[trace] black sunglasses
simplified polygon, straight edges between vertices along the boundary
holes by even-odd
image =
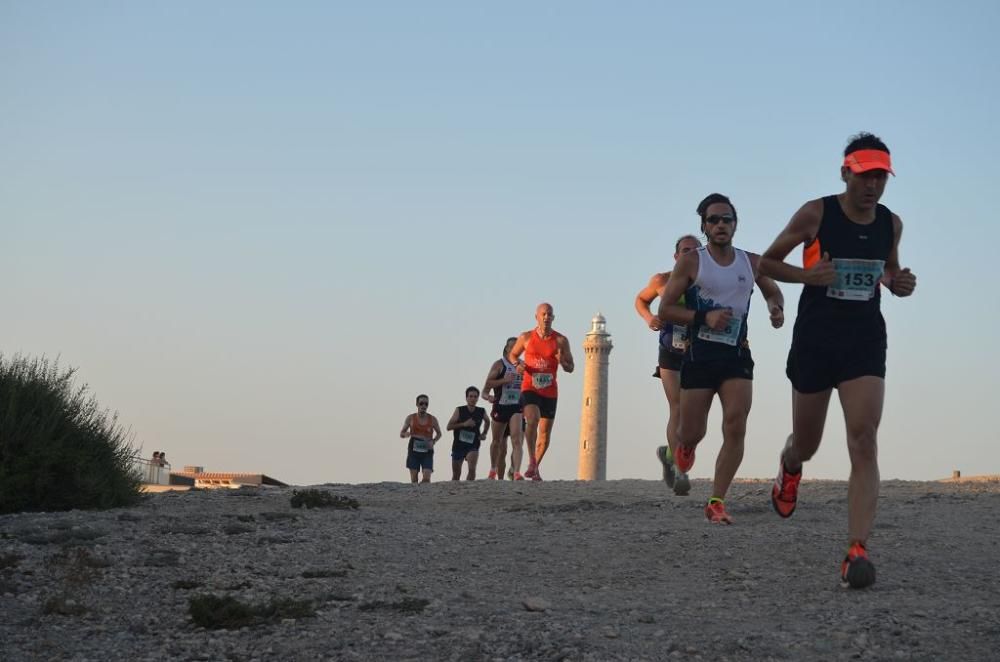
[[[730,215],[713,215],[705,217],[705,222],[711,225],[715,225],[721,222],[724,224],[732,224],[735,222],[735,218]]]
[[[418,407],[419,406],[428,406],[429,403],[427,401],[417,402]]]

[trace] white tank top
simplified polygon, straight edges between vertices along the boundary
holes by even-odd
[[[517,373],[517,369],[515,365],[509,362],[506,357],[502,357],[503,364],[505,369],[504,373],[501,377],[506,377],[509,373],[514,373],[515,377],[514,381],[501,387],[498,404],[503,405],[515,405],[519,403],[523,376]]]
[[[747,324],[746,320],[754,284],[753,268],[745,251],[734,248],[735,253],[733,262],[726,266],[718,265],[705,246],[696,250],[699,262],[697,275],[686,296],[686,303],[689,309],[700,310],[710,310],[720,308],[730,308],[734,316],[726,329],[715,331],[704,325],[697,329],[692,329],[692,350],[698,349],[694,345],[699,345],[702,351],[692,351],[692,359],[700,353],[704,357],[705,353],[716,354],[725,347],[738,349],[745,344]]]

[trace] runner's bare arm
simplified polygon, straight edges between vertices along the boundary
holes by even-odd
[[[441,438],[442,434],[437,418],[431,415],[431,422],[433,430],[433,437],[431,440],[432,444]]]
[[[660,294],[660,299],[657,316],[662,323],[689,325],[693,322],[695,312],[677,303],[690,285],[697,273],[698,263],[697,253],[691,252],[681,256],[677,262],[663,290]]]
[[[798,244],[809,246],[815,239],[822,220],[823,200],[812,200],[801,207],[792,217],[788,224],[771,245],[761,256],[759,268],[760,273],[781,282],[802,283],[810,285],[832,285],[836,278],[836,273],[827,255],[807,270],[783,262],[788,255]]]
[[[516,365],[517,365],[518,373],[524,373],[524,365],[520,358],[521,355],[524,351],[527,340],[531,331],[519,334],[518,338],[508,356],[508,361]]]
[[[783,311],[784,301],[783,295],[778,285],[772,278],[762,275],[758,275],[756,281],[757,285],[759,286],[768,308],[770,318],[773,328],[782,328],[784,321],[784,315]]]
[[[651,311],[651,304],[660,294],[660,292],[668,280],[668,273],[657,273],[651,277],[648,284],[637,294],[634,304],[636,310],[640,316],[652,330],[660,330],[662,323]]]
[[[894,243],[885,265],[885,270],[881,281],[889,290],[893,294],[900,297],[911,296],[916,286],[916,275],[911,272],[909,268],[900,268],[898,253],[898,247],[903,228],[902,221],[897,215],[893,214]]]
[[[456,407],[456,408],[446,426],[446,430],[451,431],[459,427],[469,427],[464,423],[458,425],[460,407]]]
[[[575,365],[570,348],[568,340],[564,336],[560,336],[558,341],[559,361],[561,366],[565,372],[570,373],[574,371]]]
[[[502,374],[502,368],[503,364],[500,359],[494,362],[489,371],[482,390],[483,396],[488,402],[493,402],[494,398],[492,393],[493,389],[497,388],[505,384],[507,380],[498,377]]]
[[[400,437],[403,438],[409,436],[411,421],[412,414],[405,417],[404,424],[400,432]]]

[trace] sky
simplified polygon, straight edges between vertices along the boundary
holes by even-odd
[[[562,375],[551,449],[543,462],[545,479],[576,479],[585,334],[600,311],[611,335],[607,478],[659,479],[654,449],[665,441],[666,401],[653,373],[657,339],[632,308],[635,295],[653,273],[671,268],[674,240],[700,229],[694,207],[709,192],[729,194],[739,213],[736,246],[761,253],[805,201],[842,191],[838,168],[849,135],[871,130],[891,147],[896,174],[881,200],[904,220],[899,260],[919,278],[913,298],[882,300],[889,333],[887,393],[879,440],[882,478],[917,479],[1000,472],[1000,439],[993,414],[1000,364],[992,335],[1000,325],[1000,308],[989,251],[1000,239],[998,224],[983,214],[999,176],[1000,4],[993,2],[600,2],[48,2],[0,1],[0,353],[59,358],[128,429],[144,456],[161,449],[175,468],[197,464],[211,471],[263,472],[291,484],[408,481],[401,425],[423,392],[443,427],[469,385],[481,386],[506,337],[532,328],[535,305],[549,301],[577,359],[578,372]],[[791,390],[783,370],[800,286],[785,284],[787,326],[773,331],[758,293],[748,320],[757,369],[741,477],[771,477],[791,424]],[[849,469],[841,412],[834,397],[821,450],[805,469],[808,478],[846,479]],[[717,401],[692,476],[710,477],[721,436]],[[437,452],[435,481],[449,478],[447,444]]]

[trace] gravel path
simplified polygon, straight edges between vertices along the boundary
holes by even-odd
[[[798,512],[786,522],[770,512],[768,482],[737,482],[727,503],[736,525],[710,526],[700,512],[710,484],[695,480],[691,498],[673,497],[659,481],[624,480],[603,482],[377,484],[316,486],[358,500],[359,509],[292,509],[290,489],[203,491],[152,495],[136,508],[115,511],[27,514],[0,516],[0,659],[5,660],[472,660],[995,660],[1000,642],[1000,483],[884,482],[871,553],[879,573],[876,586],[859,592],[840,588],[838,578],[846,524],[846,483],[804,481]],[[197,596],[229,596],[249,605],[272,605],[241,627],[218,629],[197,626],[188,603]]]

